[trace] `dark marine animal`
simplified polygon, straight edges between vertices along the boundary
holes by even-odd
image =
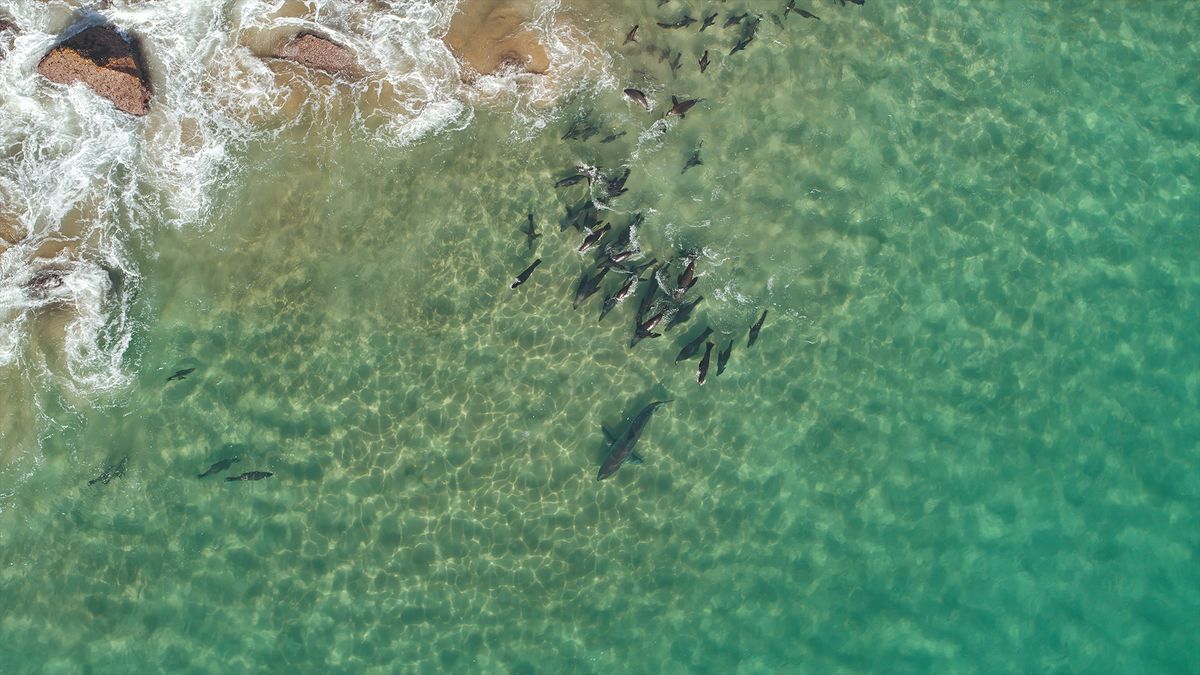
[[[701,57],[698,61],[701,73],[705,72],[710,63],[709,58],[709,50],[706,49],[703,53]]]
[[[614,252],[611,245],[607,248],[607,252],[602,253],[597,267],[607,267],[620,269],[624,271],[623,263],[638,252],[630,250]]]
[[[637,324],[634,335],[628,347],[633,348],[643,339],[661,337],[661,334],[652,331],[665,316],[666,310],[659,310],[657,314],[644,321]]]
[[[541,234],[536,231],[532,213],[531,212],[527,214],[527,229],[520,230],[527,236],[527,244],[528,248],[532,249],[537,238],[541,237]]]
[[[626,131],[622,131],[618,133],[613,133],[608,135],[599,142],[603,143],[610,143],[628,134]]]
[[[681,61],[682,53],[678,51],[668,64],[674,76],[681,67]]]
[[[658,273],[665,264],[665,262],[660,264],[652,270],[649,279],[649,286],[640,303],[637,315],[639,322],[641,317],[648,313],[657,295],[659,288]]]
[[[733,346],[733,340],[730,340],[726,348],[718,353],[717,372],[717,376],[721,375],[724,371],[731,354]]]
[[[702,25],[698,32],[703,32],[708,27],[714,24],[717,16],[718,16],[718,12],[714,12],[709,16],[703,18]]]
[[[642,463],[643,459],[634,452],[634,448],[652,415],[656,409],[671,402],[671,400],[650,402],[637,414],[626,431],[618,438],[606,429],[602,428],[606,438],[610,443],[609,452],[600,467],[597,476],[598,482],[612,475],[626,462]]]
[[[637,42],[636,34],[639,27],[639,25],[636,25],[626,33],[625,39],[622,45],[627,44],[631,42]]]
[[[692,24],[697,22],[697,20],[689,15],[685,14],[682,17],[675,21],[671,22],[657,22],[657,24],[660,28],[667,29],[675,29],[684,28]]]
[[[702,145],[702,141],[685,162],[685,165],[681,171],[682,174],[692,167],[702,165],[703,163],[700,157],[700,152]]]
[[[730,50],[729,55],[732,55],[737,52],[745,49],[755,37],[749,36],[741,39],[736,43],[734,47]]]
[[[593,277],[589,277],[585,271],[576,290],[573,307],[576,308],[589,297],[598,291],[600,284],[604,277],[610,269],[606,267]]]
[[[697,381],[699,385],[703,386],[707,380],[707,376],[710,364],[711,354],[714,344],[711,342],[707,342],[705,351],[698,368],[697,377]]]
[[[670,331],[674,327],[683,323],[690,319],[691,315],[695,308],[704,298],[704,296],[698,296],[694,301],[682,304],[668,322],[665,328],[666,331]]]
[[[636,265],[627,269],[628,273],[635,276],[640,276],[641,273],[658,262],[656,258],[652,258],[651,260],[639,265]]]
[[[611,223],[605,223],[603,226],[593,231],[587,235],[577,250],[577,252],[583,253],[595,245],[611,228]]]
[[[198,475],[198,478],[204,478],[210,475],[226,470],[233,464],[241,460],[239,457],[228,458],[222,459],[215,463],[205,472]]]
[[[742,21],[749,16],[748,13],[743,13],[739,15],[735,14],[730,14],[725,22],[721,28],[727,28],[733,25],[739,24]]]
[[[676,288],[673,294],[674,298],[678,301],[697,281],[695,274],[696,255],[692,255],[686,267],[677,280]]]
[[[812,13],[802,9],[793,10],[804,18],[820,20],[820,17]]]
[[[665,113],[664,117],[675,115],[684,118],[687,112],[696,104],[706,99],[695,99],[679,100],[673,94],[672,99],[672,107]]]
[[[637,281],[637,277],[630,275],[624,284],[616,291],[612,294],[605,297],[603,303],[601,312],[598,321],[603,321],[606,315],[633,292]]]
[[[560,224],[560,231],[564,231],[570,227],[574,227],[580,231],[590,228],[599,221],[599,211],[594,201],[586,198],[584,201],[574,207],[568,206],[566,217]]]
[[[274,474],[270,472],[260,471],[250,471],[241,474],[238,476],[231,476],[226,478],[226,482],[237,481],[258,481],[273,476]]]
[[[605,192],[606,196],[610,198],[618,196],[627,191],[625,185],[632,170],[627,167],[621,175],[612,179],[607,182]]]
[[[193,367],[179,370],[167,378],[167,382],[182,380],[186,378],[186,377],[197,369]]]
[[[515,279],[510,285],[510,289],[515,289],[527,281],[533,272],[541,263],[543,259],[539,258],[532,261],[534,262],[517,275]]]
[[[698,336],[682,348],[676,358],[675,363],[692,358],[699,350],[713,331],[711,327],[707,327]]]
[[[126,473],[128,462],[128,456],[124,456],[117,464],[106,466],[102,471],[100,475],[88,481],[88,485],[93,485],[97,483],[107,484],[112,480],[124,476]]]
[[[750,328],[749,333],[747,348],[751,347],[755,343],[757,339],[768,312],[768,310],[764,310],[762,314],[755,324]]]
[[[555,182],[555,188],[565,187],[577,184],[587,176],[577,173],[560,179]]]

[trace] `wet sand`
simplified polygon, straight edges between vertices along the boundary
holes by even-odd
[[[519,72],[543,74],[550,68],[550,58],[540,36],[528,25],[533,17],[534,3],[529,0],[470,0],[464,3],[451,22],[450,29],[443,40],[464,67],[464,80],[470,81],[479,75],[490,75],[505,72],[514,73]]]

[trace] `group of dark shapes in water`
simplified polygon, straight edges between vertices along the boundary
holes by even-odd
[[[105,467],[99,476],[88,481],[88,485],[93,485],[97,483],[108,484],[111,480],[124,476],[128,466],[128,455],[117,463]],[[240,460],[240,456],[222,459],[212,464],[208,470],[198,475],[201,479],[225,471]],[[240,481],[256,481],[273,476],[273,473],[264,471],[248,471],[235,476],[227,476],[225,480],[229,482]],[[167,383],[184,380],[195,371],[195,367],[178,370],[167,378]]]
[[[741,28],[728,53],[730,56],[746,49],[755,38],[763,15],[746,11],[740,13],[728,12],[721,28],[726,30],[737,25]],[[701,13],[701,19],[696,19],[685,11],[679,17],[655,22],[658,28],[666,30],[685,29],[700,22],[699,32],[703,33],[707,28],[717,23],[719,12],[714,10]],[[820,20],[819,16],[805,9],[796,6],[796,0],[789,0],[780,13],[769,13],[770,18],[778,26],[784,29],[786,19],[793,13],[804,19]],[[673,56],[669,48],[658,49],[650,48],[657,53],[659,62],[667,61],[674,75],[681,67],[682,52],[676,52]],[[709,50],[705,48],[697,60],[700,72],[704,73],[710,64]],[[632,27],[626,34],[623,45],[638,42],[639,24]],[[853,4],[861,6],[865,4],[865,0],[849,0]],[[658,8],[668,4],[671,0],[658,0]],[[838,0],[842,6],[846,5],[847,0]]]
[[[603,296],[599,317],[600,321],[642,286],[646,287],[634,316],[630,349],[645,339],[657,338],[689,320],[704,296],[688,299],[687,293],[698,281],[696,269],[699,253],[686,250],[661,263],[655,257],[646,262],[634,262],[635,258],[645,257],[633,237],[645,218],[640,211],[614,236],[612,222],[600,222],[609,202],[628,191],[626,184],[632,170],[627,166],[613,176],[595,166],[579,163],[573,172],[555,181],[556,190],[587,182],[588,194],[581,202],[567,207],[566,215],[560,222],[560,232],[572,227],[585,235],[576,250],[581,255],[595,249],[594,263],[583,272],[575,287],[573,307],[577,308],[600,291],[609,272],[626,276],[623,282]],[[625,462],[641,463],[641,458],[633,449],[654,411],[670,400],[650,402],[634,417],[627,430],[619,436],[602,427],[609,449],[597,475],[597,481],[609,477]],[[704,349],[697,368],[697,384],[704,385],[707,381],[714,349],[713,328],[707,326],[679,350],[674,363],[692,360]],[[744,50],[755,37],[762,15],[730,13],[721,27],[743,26],[729,54]],[[585,142],[603,132],[603,126],[586,115],[574,120],[561,139]],[[663,118],[676,116],[683,120],[690,110],[706,99],[673,97]],[[795,0],[788,0],[781,17],[771,14],[780,27],[790,13],[818,21],[820,17],[796,6]],[[625,97],[649,112],[654,106],[643,90],[631,87],[623,90]],[[686,13],[678,19],[657,22],[658,27],[667,30],[686,28],[698,21]],[[509,287],[515,289],[528,281],[543,259],[537,258],[517,275]],[[765,308],[749,329],[746,348],[755,345],[768,313]],[[542,234],[538,232],[531,212],[522,231],[531,250]],[[717,352],[717,376],[724,372],[732,355],[734,339]],[[680,173],[703,164],[699,143],[687,159]],[[678,70],[681,52],[672,58],[668,49],[659,54],[659,61],[670,59],[672,74]],[[715,11],[702,17],[700,32],[715,24],[719,14]],[[638,24],[627,32],[624,44],[638,42]],[[702,74],[711,62],[706,49],[697,61]],[[608,143],[627,134],[624,130],[603,136],[601,143]],[[861,6],[866,0],[850,0]],[[660,7],[670,0],[659,0]]]

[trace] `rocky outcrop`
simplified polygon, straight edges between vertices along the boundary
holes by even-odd
[[[39,73],[52,81],[63,84],[82,82],[99,95],[111,101],[118,109],[135,116],[148,114],[151,93],[137,41],[125,38],[113,26],[92,26],[69,38],[53,48],[42,58],[37,67]]]
[[[470,0],[462,5],[453,19],[444,41],[465,68],[465,79],[471,80],[474,74],[485,75],[519,72],[542,74],[549,68],[549,57],[536,32],[528,27],[530,5],[510,0]]]
[[[361,71],[354,54],[348,49],[314,33],[302,32],[279,44],[273,52],[273,56],[299,63],[304,66],[334,74],[357,78]]]
[[[0,16],[0,60],[3,59],[8,48],[12,38],[18,31],[16,24]]]

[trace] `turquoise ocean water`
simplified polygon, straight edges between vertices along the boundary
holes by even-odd
[[[531,116],[476,103],[473,116],[402,146],[316,113],[281,132],[249,134],[228,149],[202,215],[185,224],[131,207],[115,209],[104,235],[126,253],[128,345],[116,351],[120,385],[90,390],[72,385],[54,306],[7,331],[20,355],[0,367],[0,671],[5,672],[1165,672],[1200,673],[1200,163],[1200,2],[809,2],[819,20],[772,21],[783,2],[749,6],[765,16],[748,49],[727,56],[739,28],[720,25],[747,3],[643,2],[563,5],[556,13],[603,49],[603,71]],[[696,316],[664,337],[627,348],[637,296],[598,323],[599,297],[573,311],[573,286],[590,261],[574,252],[582,236],[557,224],[587,187],[553,187],[578,161],[632,174],[606,216],[615,228],[644,213],[637,239],[649,259],[699,250]],[[674,399],[653,416],[637,449],[646,461],[595,481],[606,448],[599,425],[617,426],[652,399]],[[674,365],[675,352],[706,324],[734,347],[727,371],[698,387],[695,361]],[[665,32],[653,22],[721,10],[716,27]],[[683,120],[655,123],[673,94],[705,98]],[[604,129],[586,142],[560,138],[585,112]],[[621,97],[623,86],[643,87],[658,106],[648,114]],[[86,482],[125,456],[127,474],[104,485]],[[220,476],[197,479],[213,461],[236,454],[242,460]],[[758,343],[746,349],[746,330],[763,308],[770,311]],[[535,256],[545,262],[518,291],[507,285]],[[519,230],[530,212],[543,233],[531,251]],[[223,476],[256,469],[275,473],[261,482],[225,482]],[[16,168],[21,130],[8,129],[6,162]],[[658,55],[662,48],[683,53],[678,75]],[[694,61],[706,47],[714,64],[702,75]],[[635,22],[641,43],[619,46]],[[697,147],[704,164],[680,173]]]

